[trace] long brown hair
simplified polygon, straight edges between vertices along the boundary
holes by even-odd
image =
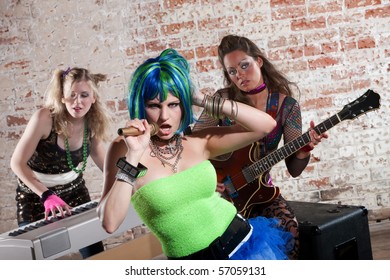
[[[279,92],[290,96],[294,95],[290,86],[292,85],[296,86],[299,92],[299,89],[295,83],[290,81],[279,71],[276,68],[265,56],[257,46],[256,44],[249,39],[245,37],[234,35],[227,35],[222,39],[218,48],[218,55],[219,61],[223,67],[223,71],[225,80],[225,84],[229,89],[229,97],[238,100],[246,102],[248,101],[236,85],[231,80],[224,64],[224,59],[225,55],[234,51],[239,50],[244,52],[256,60],[260,57],[264,63],[261,68],[261,72],[268,89],[272,92]]]

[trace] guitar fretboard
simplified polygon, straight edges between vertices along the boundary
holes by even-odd
[[[271,167],[281,161],[290,156],[303,147],[312,141],[308,131],[300,136],[293,140],[288,143],[282,147],[267,155],[259,161],[256,162],[244,168],[242,171],[247,182],[251,182],[265,172],[271,169]],[[340,118],[339,114],[334,115],[313,128],[317,134],[321,134],[325,132],[334,126],[341,122],[342,118]]]

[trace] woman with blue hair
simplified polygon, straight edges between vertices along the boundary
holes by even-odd
[[[216,180],[216,172],[209,159],[243,147],[270,132],[275,126],[275,121],[267,114],[249,106],[235,101],[201,94],[195,91],[190,79],[188,62],[174,49],[166,49],[156,58],[147,60],[136,69],[130,82],[128,103],[130,119],[126,127],[138,132],[120,136],[111,143],[105,161],[105,177],[103,193],[98,209],[103,228],[111,234],[122,224],[131,203],[144,223],[159,240],[168,259],[287,259],[288,250],[286,246],[291,238],[291,234],[281,230],[277,220],[260,217],[248,220],[240,216],[233,204],[222,198],[215,190]],[[228,127],[211,127],[186,136],[182,132],[195,121],[191,105],[203,107],[206,112],[216,118],[225,115],[235,120],[236,124]]]

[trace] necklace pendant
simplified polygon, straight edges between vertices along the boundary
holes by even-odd
[[[164,167],[169,166],[174,174],[178,172],[177,166],[178,162],[181,158],[181,154],[183,150],[183,145],[182,147],[181,139],[179,135],[175,135],[164,148],[158,147],[155,143],[153,138],[151,138],[150,143],[150,149],[151,147],[150,155],[151,157],[155,157],[160,161],[163,166]],[[174,160],[174,163],[169,162],[169,160],[173,160],[176,156],[176,160]],[[170,156],[165,156],[166,154],[170,154]],[[158,139],[155,140],[158,141]]]
[[[168,149],[170,154],[174,154],[174,152],[176,149],[177,148],[173,145],[171,144],[173,143],[169,143],[166,148],[167,149]]]
[[[88,135],[88,129],[86,125],[84,126],[83,143],[83,163],[81,169],[79,169],[73,165],[73,163],[69,146],[68,138],[66,137],[64,141],[65,142],[65,146],[66,154],[68,165],[72,170],[78,174],[84,172],[85,168],[86,168],[88,153],[87,149],[88,149],[87,145]]]

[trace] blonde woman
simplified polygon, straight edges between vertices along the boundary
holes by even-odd
[[[91,201],[83,176],[89,155],[102,171],[105,152],[104,142],[108,139],[108,130],[110,118],[102,103],[98,89],[98,83],[105,80],[106,76],[102,74],[92,74],[86,69],[74,67],[66,70],[55,70],[47,91],[47,97],[45,105],[33,114],[22,136],[15,149],[11,159],[11,167],[17,178],[16,200],[17,204],[17,217],[18,225],[22,226],[49,216],[71,214],[71,208]],[[81,256],[85,258],[104,249],[100,243],[91,248],[80,250]]]

